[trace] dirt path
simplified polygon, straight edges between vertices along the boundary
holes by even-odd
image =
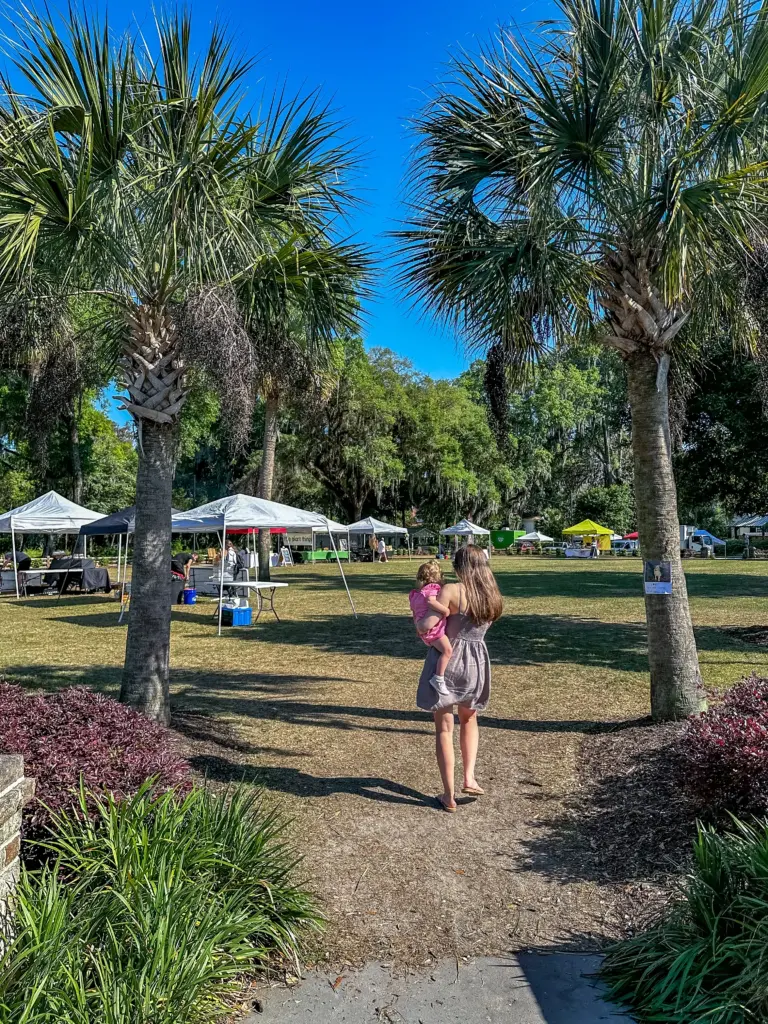
[[[333,962],[358,964],[371,959],[421,965],[445,955],[477,955],[544,946],[589,950],[624,932],[623,884],[605,884],[573,863],[589,862],[590,836],[581,836],[565,857],[556,824],[564,818],[565,803],[578,787],[576,761],[584,730],[601,712],[583,692],[578,710],[585,721],[538,721],[522,679],[522,667],[500,666],[496,672],[493,712],[483,717],[478,775],[488,794],[479,800],[465,799],[455,816],[438,811],[434,798],[438,787],[430,719],[413,708],[413,688],[420,663],[397,660],[387,694],[372,684],[387,670],[379,658],[347,656],[342,678],[275,682],[256,676],[217,680],[215,693],[184,689],[177,720],[190,745],[195,767],[216,782],[243,778],[283,797],[296,821],[295,832],[306,859],[307,874],[314,879],[330,922],[322,950]],[[195,714],[215,705],[217,719]],[[554,666],[551,685],[563,685]]]

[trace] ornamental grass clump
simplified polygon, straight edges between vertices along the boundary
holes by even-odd
[[[610,987],[612,997],[626,1005],[638,1021],[668,1024],[744,1024],[768,1021],[768,821],[749,825],[735,821],[726,835],[702,827],[694,846],[694,868],[684,887],[683,895],[664,921],[645,933],[610,948],[601,971]]]
[[[681,780],[686,789],[698,804],[703,814],[716,816],[726,811],[740,816],[768,814],[768,679],[750,676],[725,693],[721,701],[710,710],[687,723],[678,747],[683,761]]]
[[[23,823],[24,841],[44,837],[51,820],[51,813],[79,804],[80,790],[95,794],[108,792],[118,799],[135,794],[151,776],[158,790],[173,790],[181,794],[188,792],[192,785],[190,764],[175,750],[172,733],[123,704],[83,687],[71,687],[49,694],[34,693],[0,679],[0,754],[21,754],[24,758],[25,774],[35,779],[35,798],[25,809]],[[42,848],[25,841],[23,849],[27,857],[39,856]],[[91,800],[91,811],[96,810],[94,796]]]
[[[296,961],[304,934],[321,923],[310,895],[294,881],[296,860],[284,838],[285,823],[278,813],[265,807],[259,795],[241,789],[223,797],[201,788],[181,798],[171,792],[160,795],[150,780],[134,796],[122,801],[81,792],[77,811],[53,815],[45,865],[38,871],[24,871],[15,897],[14,939],[0,960],[0,1023],[43,1024],[61,1020],[71,1024],[213,1024],[229,1010],[246,974],[280,956]]]

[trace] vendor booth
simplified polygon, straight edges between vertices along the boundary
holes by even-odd
[[[128,537],[135,532],[135,526],[136,506],[134,505],[119,510],[106,516],[101,517],[81,527],[79,533],[83,536],[107,536],[118,535],[117,583],[125,578],[127,572],[128,552]],[[123,537],[125,537],[124,552],[124,563],[121,569],[121,561],[123,561]],[[177,511],[172,509],[172,515]]]
[[[286,542],[292,551],[300,553],[302,562],[310,562],[331,561],[337,557],[348,562],[350,554],[350,540],[348,527],[329,519],[328,526],[318,526],[302,530],[292,530],[287,533]],[[331,543],[331,533],[333,533],[336,543]]]
[[[533,531],[519,536],[514,543],[522,548],[533,547],[537,545],[554,543],[552,538],[538,531]]]
[[[589,518],[562,531],[564,537],[568,539],[569,543],[565,551],[566,557],[594,557],[601,551],[610,551],[613,531],[596,523]]]
[[[379,538],[390,536],[404,536],[407,541],[407,546],[410,558],[411,552],[411,542],[410,533],[406,528],[388,524],[370,516],[347,527],[348,534],[353,535],[363,541],[367,537],[375,536]]]
[[[289,531],[300,531],[320,527],[328,532],[342,579],[355,618],[356,611],[344,573],[328,518],[318,513],[310,512],[249,495],[235,494],[171,516],[172,531],[176,533],[207,533],[220,532],[222,537],[222,551],[226,549],[227,531],[251,528],[265,529],[284,528]],[[270,610],[276,613],[274,607],[275,590],[288,584],[275,582],[239,580],[228,582],[228,589],[255,593],[261,612],[263,592],[267,593]],[[225,578],[225,561],[222,557],[219,569],[218,633],[221,634]]]
[[[715,547],[723,547],[727,552],[727,546],[726,541],[716,538],[711,532],[704,529],[696,529],[692,535],[698,543],[712,548],[714,553]]]
[[[96,512],[78,505],[52,490],[30,502],[9,511],[0,516],[0,533],[10,533],[12,540],[12,550],[16,552],[16,535],[25,533],[44,534],[79,534],[82,527],[102,517],[102,513]],[[67,577],[83,570],[67,566],[57,569],[46,569],[46,574],[52,575],[57,572],[66,573]],[[19,577],[32,570],[21,570],[15,573],[15,585],[16,597],[19,597]]]
[[[451,536],[456,538],[456,544],[458,547],[458,537],[465,537],[467,543],[475,543],[475,537],[488,537],[488,544],[487,553],[490,558],[490,531],[474,524],[467,519],[462,519],[453,526],[440,531],[442,536]]]

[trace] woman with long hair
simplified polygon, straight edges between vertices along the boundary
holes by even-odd
[[[444,810],[453,812],[457,809],[454,778],[455,761],[453,741],[454,705],[458,707],[463,775],[462,793],[477,796],[484,794],[474,775],[479,739],[477,712],[486,709],[490,696],[491,667],[485,637],[487,630],[502,614],[503,602],[494,576],[483,551],[474,545],[467,545],[456,552],[452,563],[459,582],[444,585],[438,597],[439,602],[450,609],[445,632],[453,647],[453,653],[443,680],[436,676],[437,650],[430,648],[420,677],[417,694],[417,706],[433,714],[436,733],[436,755],[444,789],[438,800]]]

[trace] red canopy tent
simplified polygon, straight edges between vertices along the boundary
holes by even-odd
[[[624,535],[623,539],[634,540],[638,540],[639,538],[638,532],[636,531]]]
[[[258,535],[260,531],[259,528],[228,528],[227,533],[241,535]],[[272,534],[283,534],[287,533],[287,528],[281,527],[273,527],[268,531]]]

